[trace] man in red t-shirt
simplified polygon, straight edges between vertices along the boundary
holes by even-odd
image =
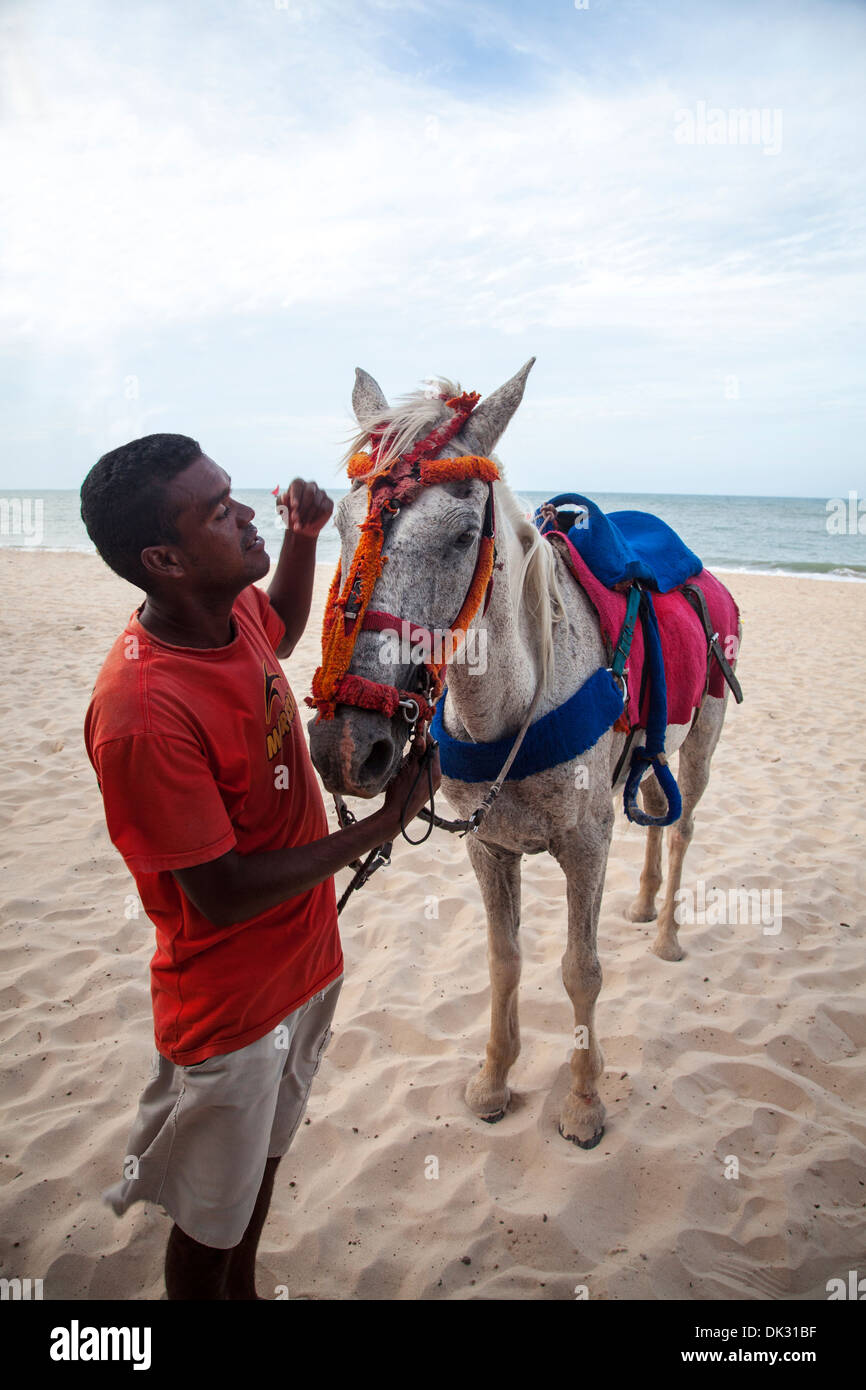
[[[298,1127],[330,1030],[343,970],[333,879],[336,870],[397,834],[403,805],[414,816],[425,802],[425,778],[411,791],[426,741],[419,739],[377,813],[331,835],[290,687],[276,658],[289,656],[309,618],[317,538],[334,505],[314,483],[296,480],[278,500],[288,524],[276,572],[267,595],[254,584],[269,572],[270,559],[252,523],[254,511],[232,497],[228,475],[185,435],[151,435],[102,456],[82,485],[82,517],[104,561],[147,594],[103,663],[85,721],[85,742],[102,792],[109,833],[136,881],[142,904],[157,929],[151,976],[156,1054],[128,1146],[123,1179],[103,1195],[118,1214],[138,1199],[158,1202],[174,1219],[164,1266],[169,1299],[255,1299],[255,1254],[269,1205],[276,1167]]]

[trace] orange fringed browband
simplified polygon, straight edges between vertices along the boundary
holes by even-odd
[[[392,627],[401,630],[401,617],[369,608],[373,592],[387,558],[382,553],[387,523],[403,505],[409,504],[423,488],[446,482],[476,478],[488,483],[488,498],[474,574],[450,633],[455,644],[465,639],[466,630],[484,601],[485,612],[490,595],[495,554],[495,519],[492,484],[499,478],[498,468],[491,459],[474,455],[446,458],[430,458],[423,455],[438,451],[462,426],[478,399],[476,392],[447,401],[455,416],[382,470],[376,471],[375,452],[378,440],[373,434],[374,454],[353,454],[346,469],[351,479],[366,478],[368,497],[366,518],[360,525],[361,537],[342,588],[339,562],[326,599],[322,641],[322,662],[313,677],[312,694],[305,703],[317,708],[319,719],[333,719],[337,704],[347,704],[380,711],[392,718],[400,708],[414,703],[419,718],[428,722],[443,685],[445,662],[437,665],[432,659],[424,663],[429,683],[426,695],[371,681],[348,673],[355,645],[361,629],[383,630]],[[424,626],[411,622],[412,641],[432,636]]]

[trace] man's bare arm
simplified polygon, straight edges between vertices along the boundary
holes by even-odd
[[[340,869],[377,846],[398,836],[404,804],[406,822],[416,816],[430,795],[426,775],[417,776],[420,758],[427,743],[416,738],[408,759],[388,789],[383,806],[378,811],[348,827],[308,844],[293,848],[241,855],[235,849],[212,861],[173,872],[180,887],[199,912],[217,927],[228,927],[258,915],[332,877]],[[438,787],[441,776],[437,751],[433,761],[433,786]],[[407,805],[413,783],[417,783]]]
[[[286,529],[274,578],[268,590],[269,600],[287,629],[276,653],[281,658],[288,656],[303,633],[309,617],[315,573],[317,536],[332,514],[334,502],[314,483],[295,479],[287,490],[277,498],[277,506],[284,514]]]

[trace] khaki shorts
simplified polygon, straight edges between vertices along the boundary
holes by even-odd
[[[150,1080],[143,1093],[127,1147],[123,1180],[102,1192],[102,1200],[120,1216],[137,1200],[161,1205],[187,1235],[206,1246],[228,1250],[240,1243],[254,1209],[267,1158],[285,1154],[303,1117],[313,1079],[332,1035],[330,1026],[344,977],[340,976],[260,1039],[240,1049],[188,1066],[175,1065],[156,1051]]]

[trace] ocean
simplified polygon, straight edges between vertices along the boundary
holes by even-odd
[[[709,569],[785,574],[859,581],[866,581],[866,501],[853,493],[837,499],[598,493],[591,497],[605,511],[634,509],[655,513],[670,524]],[[0,546],[32,550],[94,552],[79,515],[79,496],[77,490],[7,491],[0,498]],[[274,499],[269,490],[239,489],[235,495],[256,511],[256,527],[265,538],[273,559],[282,531],[274,510]],[[320,536],[317,558],[334,565],[338,557],[337,530],[330,524]],[[529,513],[554,493],[515,490]],[[328,489],[335,501],[344,495],[344,490]]]

